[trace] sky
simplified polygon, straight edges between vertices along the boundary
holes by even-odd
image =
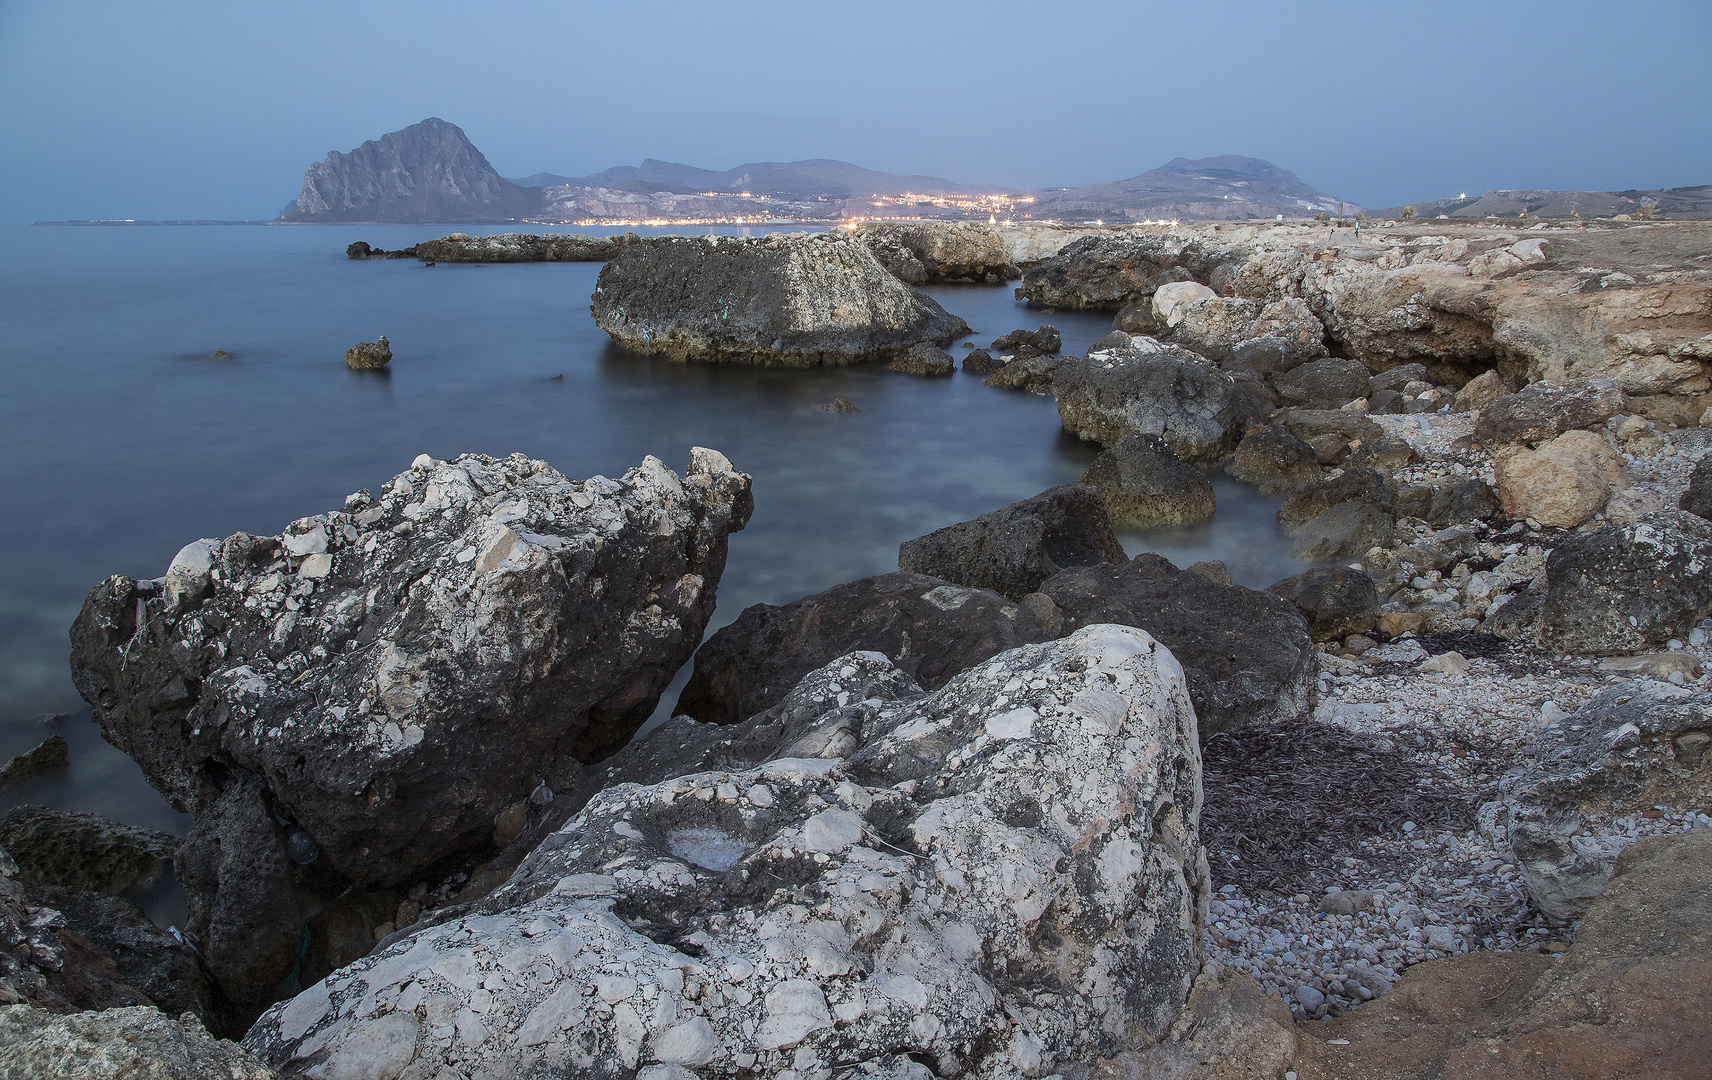
[[[1031,189],[1124,179],[1175,158],[1233,153],[1268,159],[1337,197],[1375,209],[1490,188],[1626,189],[1712,184],[1712,0],[1367,2],[964,2],[766,3],[418,1],[262,4],[0,0],[0,223],[99,218],[270,219],[295,197],[308,163],[435,114],[460,126],[503,175],[584,174],[653,157],[722,170],[748,161],[835,157],[875,169]]]

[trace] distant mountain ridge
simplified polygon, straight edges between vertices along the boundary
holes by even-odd
[[[1098,219],[1107,221],[1236,219],[1310,216],[1319,212],[1354,213],[1362,208],[1305,184],[1293,173],[1264,160],[1233,154],[1193,160],[1180,157],[1130,179],[1044,194],[1033,204],[1033,216],[1082,221]]]
[[[279,220],[293,222],[457,222],[480,223],[510,220],[531,213],[540,206],[540,193],[502,178],[458,126],[434,117],[365,143],[348,153],[330,152],[324,160],[308,166],[298,198],[282,212]]]
[[[932,176],[888,174],[834,159],[810,159],[792,162],[755,162],[719,172],[655,159],[645,159],[640,166],[617,166],[589,176],[573,178],[541,173],[517,182],[531,186],[563,186],[684,194],[753,192],[798,197],[842,198],[912,193],[929,194],[1017,194],[1015,190],[992,185],[967,185]]]
[[[1463,195],[1411,204],[1417,217],[1461,219],[1489,217],[1514,218],[1524,213],[1529,217],[1565,218],[1577,215],[1588,217],[1613,217],[1619,214],[1633,214],[1648,206],[1661,217],[1698,219],[1712,216],[1712,184],[1668,189],[1634,189],[1622,191],[1576,191],[1491,189],[1478,196]],[[1399,218],[1406,207],[1399,206],[1370,212],[1376,217]]]

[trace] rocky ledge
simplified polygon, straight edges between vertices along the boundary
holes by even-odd
[[[172,804],[198,818],[177,859],[205,960],[237,1016],[272,1002],[279,980],[303,973],[308,939],[311,965],[336,966],[365,952],[408,888],[447,860],[491,848],[498,821],[577,786],[583,765],[626,744],[699,641],[713,608],[729,533],[743,527],[751,511],[749,479],[715,451],[697,448],[682,478],[651,457],[619,479],[570,480],[538,460],[467,455],[447,462],[423,457],[374,496],[359,491],[338,511],[298,520],[279,536],[238,535],[186,545],[161,580],[112,577],[93,590],[72,632],[74,678],[110,742],[127,752]],[[326,905],[307,927],[298,910],[304,892]]]
[[[837,233],[812,235],[774,235],[757,238],[714,237],[645,239],[627,246],[602,268],[593,299],[594,321],[620,345],[639,353],[664,355],[673,359],[796,367],[895,359],[924,343],[943,347],[969,331],[962,320],[888,273],[861,239]]]

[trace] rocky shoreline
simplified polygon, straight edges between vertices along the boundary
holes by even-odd
[[[1050,325],[1005,335],[961,364],[992,386],[1051,395],[1067,431],[1105,448],[1082,480],[901,544],[897,571],[748,611],[704,642],[730,535],[750,518],[750,477],[701,448],[681,476],[651,457],[621,478],[575,481],[521,455],[429,460],[275,536],[193,541],[155,581],[113,577],[94,588],[73,630],[73,671],[103,730],[196,825],[182,844],[83,816],[14,811],[0,826],[0,1029],[34,1033],[0,1067],[122,1043],[235,1076],[704,1076],[1295,1077],[1427,1075],[1480,1049],[1518,1075],[1555,1075],[1567,1052],[1537,1040],[1555,1026],[1588,1062],[1638,1053],[1661,1075],[1693,1075],[1640,1008],[1565,1004],[1596,985],[1704,996],[1706,975],[1684,953],[1712,940],[1712,587],[1711,280],[1700,223],[1517,229],[1423,221],[1347,228],[1294,223],[1116,231],[918,227],[765,238],[446,238],[448,260],[580,259],[605,244],[594,318],[622,346],[686,360],[796,366],[886,360],[911,375],[951,374],[945,347],[968,328],[913,287],[932,281],[1005,282],[1035,306],[1112,311],[1113,334],[1071,357]],[[1126,556],[1112,529],[1206,520],[1217,470],[1285,498],[1278,522],[1311,569],[1259,591],[1233,584],[1223,565]],[[164,935],[115,895],[170,861],[192,901],[187,933]],[[673,720],[632,742],[674,672],[695,658]],[[1701,1016],[1666,1002],[1685,1040],[1712,1038]],[[1404,1017],[1434,1033],[1411,1043],[1375,1017]]]

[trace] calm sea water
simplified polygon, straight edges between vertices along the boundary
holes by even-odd
[[[349,491],[377,488],[419,454],[528,453],[575,477],[620,474],[650,452],[682,471],[691,445],[714,446],[754,477],[755,517],[732,541],[714,629],[754,602],[783,603],[854,578],[895,570],[899,542],[1078,478],[1098,448],[1063,434],[1051,399],[988,389],[971,376],[926,381],[872,368],[784,371],[689,365],[636,356],[612,345],[588,314],[598,264],[421,267],[416,261],[349,262],[343,249],[356,238],[391,249],[446,234],[451,227],[352,227],[111,227],[7,229],[0,273],[0,592],[0,761],[58,731],[71,743],[71,768],[0,792],[0,810],[28,800],[180,833],[190,825],[146,785],[135,766],[102,741],[69,680],[67,631],[89,589],[109,573],[158,577],[184,542],[241,531],[276,534],[289,520],[339,507]],[[1207,527],[1124,537],[1130,551],[1157,550],[1179,563],[1222,557],[1241,582],[1260,587],[1295,571],[1271,517],[1279,501],[1219,480],[1219,516]],[[1029,312],[1004,288],[962,286],[927,290],[974,328],[973,343],[1050,320],[1074,354],[1111,330],[1109,316]],[[343,364],[345,348],[386,333],[396,355],[389,373],[354,373]],[[860,406],[859,414],[820,414],[811,407],[842,395]],[[662,699],[668,709],[687,671]]]

